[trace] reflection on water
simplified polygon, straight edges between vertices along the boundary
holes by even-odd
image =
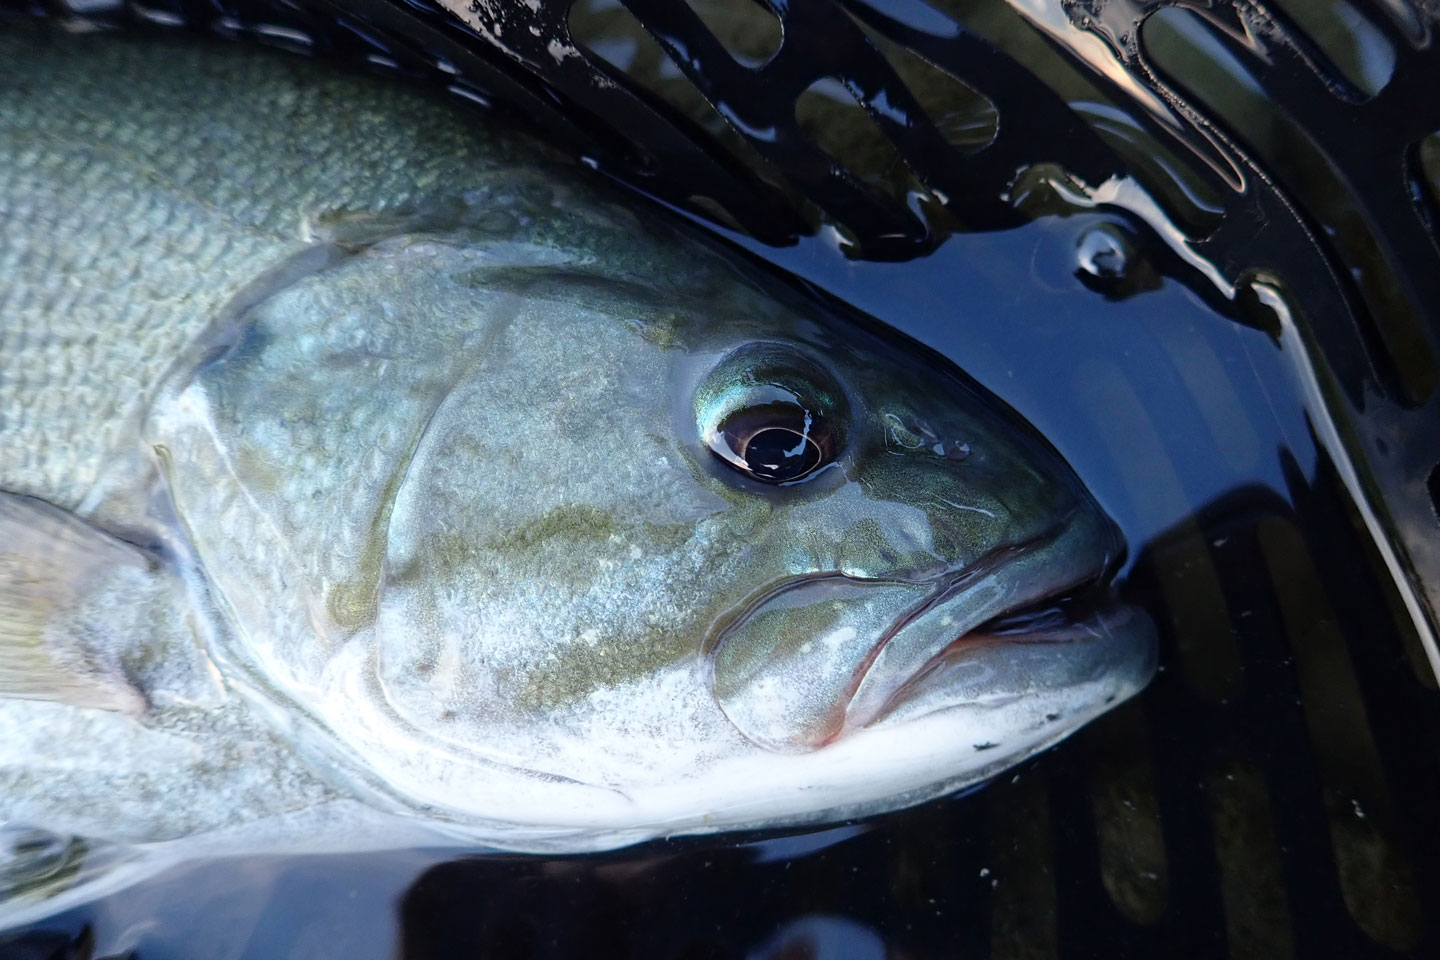
[[[1148,218],[1109,204],[1078,203],[1059,192],[1035,199],[1033,222],[1008,231],[954,234],[929,257],[903,264],[847,260],[832,232],[777,250],[750,243],[752,252],[925,343],[1012,405],[1054,443],[1129,536],[1126,598],[1154,609],[1162,632],[1161,672],[1143,696],[986,788],[858,825],[782,838],[686,838],[598,856],[443,858],[420,851],[353,857],[271,858],[200,862],[44,925],[50,932],[0,946],[0,958],[80,956],[74,939],[89,924],[99,956],[135,949],[140,958],[437,957],[864,958],[1126,956],[1243,958],[1433,956],[1440,952],[1436,742],[1440,721],[1434,678],[1360,519],[1322,445],[1293,357],[1280,347],[1282,323],[1247,273],[1284,248],[1307,272],[1267,279],[1294,315],[1326,317],[1347,295],[1283,203],[1272,199],[1273,218],[1246,224],[1232,250],[1205,249],[1216,283]],[[1182,163],[1146,124],[1175,122],[1169,105],[1145,101],[1142,124],[1033,32],[1069,30],[1037,3],[977,4],[944,3],[1016,54],[1106,136],[1138,157],[1136,175],[1177,230],[1201,233],[1218,225],[1232,177],[1221,160]],[[1233,61],[1227,82],[1208,85],[1215,109],[1238,116],[1238,134],[1264,155],[1288,158],[1279,170],[1311,213],[1338,229],[1351,257],[1374,265],[1385,259],[1324,158],[1265,103],[1264,90],[1197,15],[1177,9],[1149,23],[1142,40],[1163,68],[1193,79]],[[1412,307],[1378,268],[1352,277],[1407,390],[1423,398],[1435,380]],[[1358,30],[1352,6],[1334,1],[1293,16],[1312,19],[1338,74],[1364,93],[1383,85],[1391,69],[1374,23]],[[1432,211],[1440,202],[1440,139],[1417,139],[1414,174]],[[613,40],[605,59],[663,56]],[[981,130],[987,105],[970,102],[959,126]],[[1121,62],[1113,48],[1084,47],[1097,65]]]

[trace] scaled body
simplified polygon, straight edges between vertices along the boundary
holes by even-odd
[[[1153,670],[1153,636],[1144,615],[1118,606],[1047,614],[1051,602],[1104,576],[1123,547],[1116,532],[1059,457],[1003,406],[933,360],[750,276],[714,250],[634,214],[529,146],[407,91],[252,50],[25,29],[0,39],[0,614],[0,819],[117,844],[189,843],[194,849],[343,848],[429,839],[531,850],[592,850],[662,834],[821,821],[894,808],[994,775],[1140,688]]]

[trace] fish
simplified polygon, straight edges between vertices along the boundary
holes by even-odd
[[[10,21],[0,36],[0,827],[0,897],[20,902],[52,875],[88,888],[145,858],[441,845],[545,853],[605,850],[661,836],[818,825],[897,810],[992,778],[1142,690],[1157,667],[1155,625],[1113,586],[1127,547],[1120,531],[1050,442],[951,363],[874,321],[799,288],[604,183],[539,143],[416,89],[287,54],[216,41],[68,32],[52,24]],[[104,868],[61,869],[81,849]]]

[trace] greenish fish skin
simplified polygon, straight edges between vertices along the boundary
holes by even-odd
[[[11,673],[83,662],[89,678],[46,695],[0,695],[0,819],[123,845],[220,838],[204,849],[345,849],[432,839],[526,850],[595,850],[661,834],[817,822],[900,807],[994,775],[1142,688],[1154,669],[1154,632],[1141,612],[1112,606],[1081,623],[1005,626],[1004,617],[1103,576],[1124,548],[1117,532],[1056,453],[999,404],[942,364],[756,277],[702,243],[634,212],[534,146],[405,89],[262,51],[8,26],[0,43],[0,485],[21,528],[11,564],[25,567],[29,540],[134,545],[121,577],[92,549],[83,580],[45,594],[51,621]],[[801,483],[779,486],[745,477],[706,448],[728,414],[782,396],[799,398],[834,460]],[[0,691],[6,681],[4,613],[0,615]]]

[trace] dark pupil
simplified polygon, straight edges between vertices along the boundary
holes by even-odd
[[[805,438],[804,434],[781,428],[767,428],[753,435],[741,454],[753,474],[759,479],[777,482],[786,482],[803,476],[817,466],[820,458],[819,450],[813,442]]]
[[[731,416],[722,429],[727,447],[743,462],[745,471],[758,480],[773,483],[786,483],[803,477],[822,465],[824,454],[820,445],[823,440],[822,425],[812,416],[807,426],[806,412],[798,407],[785,406],[742,410]]]

